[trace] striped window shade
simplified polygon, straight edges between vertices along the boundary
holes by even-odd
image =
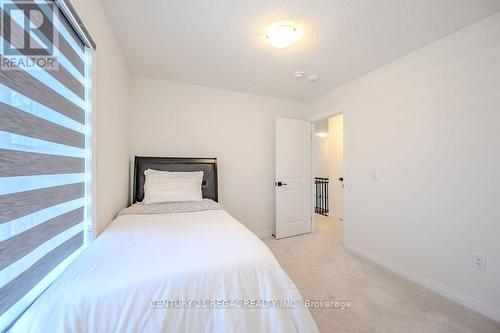
[[[91,173],[92,166],[91,113],[91,62],[94,45],[70,4],[65,1],[10,1],[0,0],[1,7],[0,120],[0,332],[6,330],[58,276],[82,250],[92,238],[92,196]]]

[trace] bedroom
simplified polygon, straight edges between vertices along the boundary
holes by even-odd
[[[498,153],[500,114],[500,0],[380,1],[184,1],[74,0],[70,1],[3,1],[0,87],[0,331],[25,332],[295,332],[500,332],[500,277],[499,216],[500,160]],[[311,156],[311,123],[340,114],[344,116],[343,171],[344,185],[343,220],[330,223],[314,212],[314,160]],[[178,185],[183,175],[196,184],[196,192],[161,189],[162,184]],[[159,183],[145,187],[145,168],[178,173],[148,175]],[[291,215],[301,215],[295,228],[280,229]],[[185,309],[195,301],[208,300],[208,309]],[[255,300],[283,302],[277,307],[251,303]],[[289,157],[304,164],[281,168]],[[299,182],[285,173],[300,172],[306,181]],[[136,201],[151,200],[161,202],[127,207]],[[307,302],[309,306],[284,304],[292,299]],[[48,60],[30,66],[29,59]],[[142,198],[147,187],[153,198]]]

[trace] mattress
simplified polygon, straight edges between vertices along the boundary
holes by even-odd
[[[194,204],[185,203],[174,205],[135,205],[121,213],[108,227],[63,273],[37,300],[12,328],[12,332],[175,332],[319,332],[296,287],[261,240],[214,202],[207,202]]]

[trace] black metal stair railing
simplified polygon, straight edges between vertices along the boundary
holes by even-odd
[[[315,213],[322,214],[320,215],[328,216],[329,211],[328,198],[328,192],[329,178],[324,178],[316,177],[315,180],[316,195],[315,198]]]

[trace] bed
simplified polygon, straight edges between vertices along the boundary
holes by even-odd
[[[261,240],[230,215],[218,204],[217,171],[217,159],[203,159],[135,157],[133,205],[123,210],[98,238],[92,243],[34,303],[12,328],[12,332],[226,332],[319,332],[296,287]],[[203,201],[146,205],[140,203],[144,195],[144,171],[148,169],[171,171],[203,171]]]

